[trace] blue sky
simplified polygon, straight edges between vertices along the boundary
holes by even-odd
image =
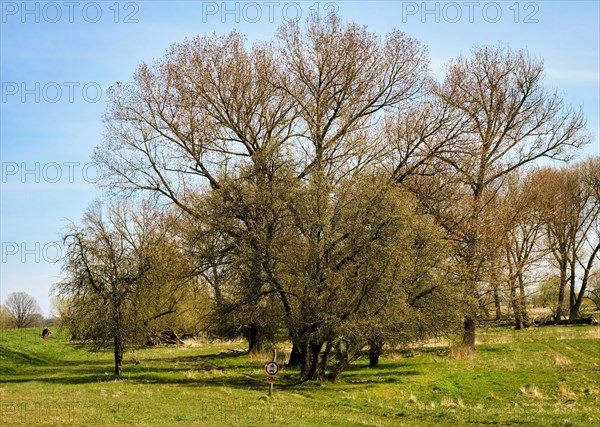
[[[93,149],[102,139],[102,114],[106,106],[106,90],[116,81],[128,82],[139,64],[162,56],[170,45],[197,34],[241,30],[250,42],[270,39],[284,19],[308,15],[311,10],[336,10],[344,19],[368,25],[369,29],[382,35],[397,27],[428,47],[433,72],[440,77],[448,60],[469,52],[473,45],[504,43],[515,49],[528,48],[533,55],[544,59],[547,85],[562,92],[570,105],[583,108],[593,140],[580,156],[600,154],[600,10],[598,1],[417,1],[388,1],[288,2],[122,1],[27,2],[2,0],[0,26],[0,161],[2,168],[0,187],[0,240],[2,244],[0,283],[0,301],[13,291],[25,291],[35,296],[46,315],[50,312],[50,289],[61,278],[60,239],[70,220],[78,222],[87,206],[102,194],[95,186],[97,172],[90,159]]]

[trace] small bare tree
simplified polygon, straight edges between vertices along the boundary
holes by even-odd
[[[5,307],[11,322],[16,328],[24,328],[32,325],[36,319],[40,317],[40,308],[34,297],[24,292],[15,292],[10,294],[9,294],[5,302]]]
[[[144,339],[150,322],[175,312],[178,303],[183,296],[182,285],[191,280],[191,274],[180,254],[175,250],[165,234],[164,218],[150,205],[144,203],[138,213],[123,205],[111,205],[108,210],[108,218],[104,218],[102,206],[97,203],[87,210],[81,227],[74,226],[64,238],[67,247],[64,269],[67,277],[57,285],[57,292],[67,303],[67,307],[61,315],[69,328],[78,338],[91,342],[96,348],[110,347],[114,350],[115,375],[121,375],[124,349],[128,344],[139,343]]]

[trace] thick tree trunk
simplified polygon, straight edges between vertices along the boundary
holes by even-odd
[[[379,359],[381,352],[381,350],[375,347],[371,346],[369,349],[369,367],[372,368],[378,367],[379,363]]]
[[[307,376],[311,366],[312,362],[312,356],[310,351],[310,347],[307,341],[300,344],[300,351],[302,360],[301,361],[301,371],[300,378],[304,380]]]
[[[309,345],[310,357],[310,366],[306,375],[303,379],[306,380],[324,380],[325,378],[324,366],[319,357],[324,343],[312,343]]]
[[[578,319],[580,315],[580,313],[579,312],[582,300],[578,299],[577,300],[574,305],[570,307],[569,314],[569,321],[574,321]]]
[[[509,284],[510,288],[512,305],[513,305],[513,310],[515,322],[515,330],[519,330],[523,328],[523,319],[521,305],[519,299],[516,294],[516,285],[512,279]]]
[[[560,290],[559,288],[559,293],[557,307],[555,312],[554,319],[556,321],[560,321],[564,315],[564,284],[562,284]]]
[[[585,294],[585,286],[582,285],[574,305],[569,309],[569,320],[572,321],[579,319],[580,314],[579,311],[581,308],[581,304],[583,301],[583,297]]]
[[[346,357],[338,362],[331,370],[331,372],[327,375],[327,379],[333,382],[335,382],[335,381],[341,372],[346,369],[350,362],[350,358]]]
[[[334,382],[341,373],[347,368],[350,363],[362,349],[363,345],[362,343],[347,343],[344,353],[344,357],[340,358],[339,360],[327,375],[327,379]],[[383,339],[380,338],[379,355],[383,346]],[[341,351],[341,347],[337,349]]]
[[[261,325],[256,321],[251,323],[248,331],[247,338],[249,342],[249,348],[248,353],[253,354],[262,353],[264,349],[264,336]]]
[[[303,356],[302,354],[300,345],[298,345],[294,343],[292,349],[289,360],[287,366],[291,368],[298,368],[302,366],[303,360]]]
[[[463,346],[475,349],[476,327],[476,323],[475,318],[470,315],[466,315],[464,322],[464,333],[462,342]]]
[[[385,342],[383,339],[380,338],[368,339],[369,349],[369,368],[376,368],[379,364],[379,358],[381,354],[383,346]]]
[[[324,379],[332,379],[326,373],[327,366],[334,347],[333,342],[328,340],[324,351],[320,354],[317,372],[317,377]],[[333,379],[340,373],[338,371]]]
[[[581,306],[582,298],[577,298],[574,304],[570,307],[569,312],[569,321],[574,321],[578,319],[579,317],[579,311]],[[583,295],[584,289],[581,289],[579,295]]]
[[[516,312],[515,313],[515,330],[519,330],[523,329],[525,325],[524,324],[523,319],[521,315],[520,311]]]

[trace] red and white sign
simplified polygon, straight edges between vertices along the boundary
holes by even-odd
[[[273,361],[270,361],[266,363],[264,368],[266,373],[270,376],[274,376],[279,372],[280,368],[280,367],[277,362]]]

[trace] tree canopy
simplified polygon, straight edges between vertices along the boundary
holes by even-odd
[[[544,216],[543,203],[526,209],[530,197],[540,201],[549,194],[532,184],[539,178],[523,178],[540,158],[567,160],[574,150],[587,142],[584,117],[543,84],[543,63],[526,52],[499,45],[475,47],[470,55],[451,61],[441,82],[429,73],[426,47],[398,30],[382,36],[332,14],[325,16],[314,13],[305,23],[290,21],[280,27],[275,40],[249,46],[241,33],[197,37],[174,45],[162,58],[138,68],[133,85],[115,84],[105,117],[106,139],[95,151],[95,159],[104,167],[104,185],[118,195],[148,194],[171,208],[176,231],[164,232],[168,219],[142,208],[141,217],[113,212],[108,229],[97,210],[86,213],[84,227],[69,234],[68,276],[61,292],[112,303],[112,325],[135,306],[149,319],[173,308],[183,297],[179,285],[192,279],[208,296],[214,334],[247,334],[251,350],[261,351],[264,339],[273,340],[283,330],[293,345],[290,364],[299,366],[301,379],[334,379],[367,344],[374,366],[384,344],[423,339],[464,328],[463,345],[474,347],[476,323],[490,294],[501,312],[501,296],[506,288],[519,325],[526,321],[527,265],[543,257],[541,234],[554,229]],[[593,223],[597,223],[597,208],[584,201],[590,210],[576,246],[582,250]],[[569,258],[571,284],[584,261],[584,253]],[[598,250],[591,252],[585,277],[589,277]],[[580,310],[572,283],[572,312]],[[134,299],[152,293],[155,304]],[[585,182],[596,182],[594,173],[587,173]],[[594,159],[588,169],[598,169]]]

